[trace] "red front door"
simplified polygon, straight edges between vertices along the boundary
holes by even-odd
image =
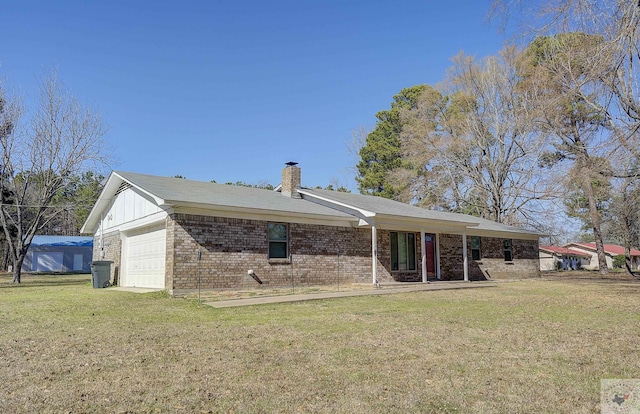
[[[427,277],[436,277],[435,266],[435,235],[430,234],[426,234],[425,237],[426,262],[427,268]]]

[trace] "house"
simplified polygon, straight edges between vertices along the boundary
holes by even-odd
[[[94,260],[113,260],[112,277],[122,286],[166,288],[172,294],[198,289],[238,289],[257,285],[249,271],[266,286],[317,285],[362,282],[425,282],[429,280],[483,280],[487,278],[539,277],[538,242],[540,234],[467,215],[429,210],[378,197],[301,187],[301,169],[294,163],[288,163],[282,172],[282,183],[275,191],[116,171],[111,173],[101,194],[82,228],[83,234],[94,234]]]
[[[564,246],[573,250],[582,252],[590,256],[589,264],[583,267],[588,270],[595,270],[599,269],[599,262],[596,250],[596,245],[593,241],[589,243],[585,242],[571,242]],[[625,250],[623,246],[612,244],[604,244],[605,255],[606,259],[606,264],[609,269],[613,269],[613,257],[620,255],[625,255]],[[631,249],[630,253],[631,259],[631,266],[632,270],[637,270],[640,266],[640,250]]]
[[[558,246],[539,246],[540,264],[540,271],[565,270],[575,270],[582,269],[590,266],[591,255],[582,251],[574,250],[566,247]]]
[[[22,272],[68,272],[89,273],[93,252],[93,237],[77,236],[57,236],[35,235],[25,257],[22,267]]]

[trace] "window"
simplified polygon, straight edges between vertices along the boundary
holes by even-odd
[[[481,238],[477,236],[472,236],[470,239],[471,252],[472,260],[481,260]]]
[[[505,239],[503,242],[504,260],[507,261],[512,261],[512,240],[510,239]]]
[[[268,240],[269,244],[268,249],[268,258],[285,259],[288,257],[288,228],[287,224],[277,223],[268,223]]]
[[[391,271],[416,271],[416,238],[415,233],[395,232],[390,232],[391,256]]]

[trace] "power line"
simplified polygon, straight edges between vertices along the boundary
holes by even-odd
[[[56,205],[34,205],[16,204],[4,203],[0,203],[0,206],[4,207],[5,206],[15,207],[34,208],[49,208],[68,209],[70,210],[77,207],[92,207],[95,205],[93,204],[74,204],[73,207],[63,207]]]

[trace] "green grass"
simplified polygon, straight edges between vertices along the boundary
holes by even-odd
[[[198,304],[195,300],[171,298],[164,293],[137,294],[92,288],[89,276],[25,276],[21,286],[11,285],[9,277],[0,276],[0,412],[82,412],[147,413],[176,412],[251,413],[292,412],[368,413],[377,412],[490,413],[599,413],[600,378],[638,378],[640,367],[637,345],[640,332],[640,284],[630,281],[540,280],[500,283],[496,288],[421,292],[220,309]]]

